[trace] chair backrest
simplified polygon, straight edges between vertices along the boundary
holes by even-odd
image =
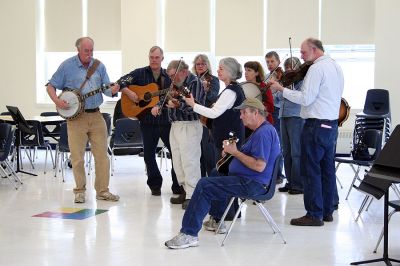
[[[14,130],[13,130],[11,125],[7,123],[3,123],[1,124],[0,125],[0,161],[5,161],[11,152],[11,149],[14,138]]]
[[[111,115],[108,113],[102,113],[104,119],[106,123],[108,136],[111,136],[112,131],[111,124]]]
[[[139,148],[143,147],[143,142],[141,133],[140,124],[139,120],[135,120],[128,118],[117,119],[114,136],[113,148]]]
[[[42,116],[46,117],[53,116],[59,116],[59,113],[54,111],[52,112],[43,112],[39,115]]]
[[[379,154],[382,148],[382,134],[383,136],[382,130],[376,129],[365,129],[361,128],[355,131],[354,141],[353,145],[352,154],[354,160],[362,161],[371,162],[375,160]],[[373,153],[370,152],[373,150]]]
[[[388,115],[390,112],[389,91],[382,89],[371,89],[367,91],[367,93],[363,111],[365,114],[372,115]]]
[[[123,114],[121,104],[121,99],[119,99],[116,104],[115,109],[114,107],[113,120],[113,126],[116,127],[116,122],[117,120],[122,118],[126,118],[127,117]]]
[[[27,122],[30,128],[31,132],[27,132],[23,130],[20,130],[19,135],[19,142],[21,146],[44,146],[44,140],[42,128],[42,124],[37,120],[28,120]]]
[[[253,200],[258,200],[263,201],[270,200],[274,195],[275,194],[276,182],[278,176],[279,170],[279,166],[281,162],[282,158],[282,156],[280,153],[276,158],[274,164],[274,166],[270,183],[268,186],[266,194],[251,198]]]
[[[59,141],[58,146],[59,151],[64,152],[69,152],[68,134],[67,129],[67,124],[66,122],[62,122],[60,126],[60,137]]]

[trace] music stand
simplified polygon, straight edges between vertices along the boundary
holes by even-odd
[[[363,261],[356,262],[352,262],[351,265],[368,264],[368,263],[383,262],[387,265],[392,265],[391,262],[400,262],[400,260],[390,258],[388,254],[388,212],[389,192],[388,188],[391,183],[396,183],[400,182],[400,158],[397,154],[400,146],[400,125],[397,125],[385,146],[374,163],[370,170],[366,175],[368,185],[371,185],[381,189],[387,187],[384,191],[384,236],[383,234],[384,241],[383,254],[382,258]]]
[[[35,134],[35,133],[31,128],[23,116],[18,107],[12,106],[6,106],[12,117],[12,118],[16,124],[16,129],[17,135],[16,139],[17,159],[17,168],[16,172],[19,172],[35,176],[37,176],[36,174],[24,171],[20,169],[20,156],[19,152],[20,142],[20,136],[21,132],[23,132],[29,134]]]

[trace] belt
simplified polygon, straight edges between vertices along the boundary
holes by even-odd
[[[85,112],[88,113],[94,113],[99,111],[100,110],[98,106],[97,108],[89,109],[85,109]]]

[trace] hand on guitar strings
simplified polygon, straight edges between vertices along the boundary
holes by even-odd
[[[127,87],[124,88],[120,91],[127,96],[128,96],[129,99],[134,102],[137,103],[139,102],[139,98],[137,94],[133,91],[132,91]]]
[[[158,112],[160,111],[160,107],[156,105],[157,106],[154,106],[151,110],[151,114],[155,117],[156,117],[161,114]]]
[[[235,156],[235,155],[238,150],[237,151],[236,141],[228,140],[224,140],[223,143],[223,153],[227,154],[227,153],[232,155]]]

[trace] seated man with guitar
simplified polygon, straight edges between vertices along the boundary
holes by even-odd
[[[169,113],[169,117],[171,121],[170,142],[172,153],[172,159],[177,177],[178,181],[186,191],[177,197],[172,197],[169,201],[173,204],[182,204],[182,208],[186,209],[198,181],[201,176],[200,166],[201,148],[201,141],[203,128],[199,120],[199,115],[193,111],[192,107],[186,104],[184,97],[191,93],[194,97],[196,101],[203,104],[205,100],[205,93],[202,85],[200,81],[196,76],[189,72],[189,66],[182,60],[172,60],[167,67],[167,73],[173,81],[173,87],[168,95],[171,96],[175,93],[175,96],[167,100],[167,105],[170,109]]]
[[[85,203],[86,177],[84,166],[84,158],[85,148],[89,139],[95,162],[95,179],[96,198],[100,200],[118,201],[120,196],[110,193],[108,188],[109,182],[110,162],[107,153],[107,130],[105,121],[99,109],[99,107],[103,100],[102,94],[97,92],[103,92],[103,89],[98,89],[109,83],[109,78],[107,74],[105,66],[97,60],[93,58],[93,51],[94,41],[88,37],[82,37],[77,40],[75,44],[79,54],[64,61],[49,81],[47,85],[47,91],[51,99],[56,105],[58,111],[61,115],[66,111],[63,117],[67,119],[68,129],[68,137],[71,154],[71,159],[76,186],[74,189],[75,199],[75,203]],[[78,95],[74,101],[67,100],[57,96],[55,88],[67,91],[73,95]],[[104,94],[111,96],[117,93],[118,89],[113,86],[111,91],[107,85]],[[69,117],[67,111],[75,109],[79,112]],[[81,97],[82,94],[87,96]],[[75,106],[82,106],[78,108]]]
[[[121,102],[123,114],[128,117],[137,117],[140,121],[144,147],[144,159],[146,166],[148,178],[147,183],[153,196],[160,196],[162,183],[163,179],[158,167],[155,156],[158,143],[160,138],[171,153],[169,138],[171,125],[168,115],[168,110],[166,106],[161,107],[157,105],[161,97],[162,102],[164,97],[170,86],[171,80],[161,65],[164,58],[162,49],[157,46],[153,46],[149,52],[149,66],[137,69],[122,77],[117,83],[116,87],[122,92]],[[183,193],[183,189],[178,183],[173,166],[171,172],[173,182],[171,191],[175,194],[179,194]]]
[[[229,176],[213,176],[201,178],[198,183],[183,217],[182,226],[179,234],[170,240],[165,242],[166,247],[173,249],[179,249],[198,246],[198,233],[201,229],[203,220],[210,209],[211,205],[211,201],[220,201],[224,203],[229,197],[250,197],[267,193],[265,186],[271,180],[275,160],[280,153],[279,139],[273,126],[266,120],[265,110],[264,106],[258,99],[252,98],[248,98],[239,106],[235,108],[240,110],[240,117],[246,127],[254,131],[247,141],[238,151],[235,142],[231,142],[226,139],[223,143],[223,151],[234,156],[229,168]],[[208,226],[212,226],[214,231],[219,224],[208,224],[204,227],[209,230]],[[217,219],[223,216],[223,209],[220,213],[215,214]],[[220,230],[225,229],[222,224]]]

